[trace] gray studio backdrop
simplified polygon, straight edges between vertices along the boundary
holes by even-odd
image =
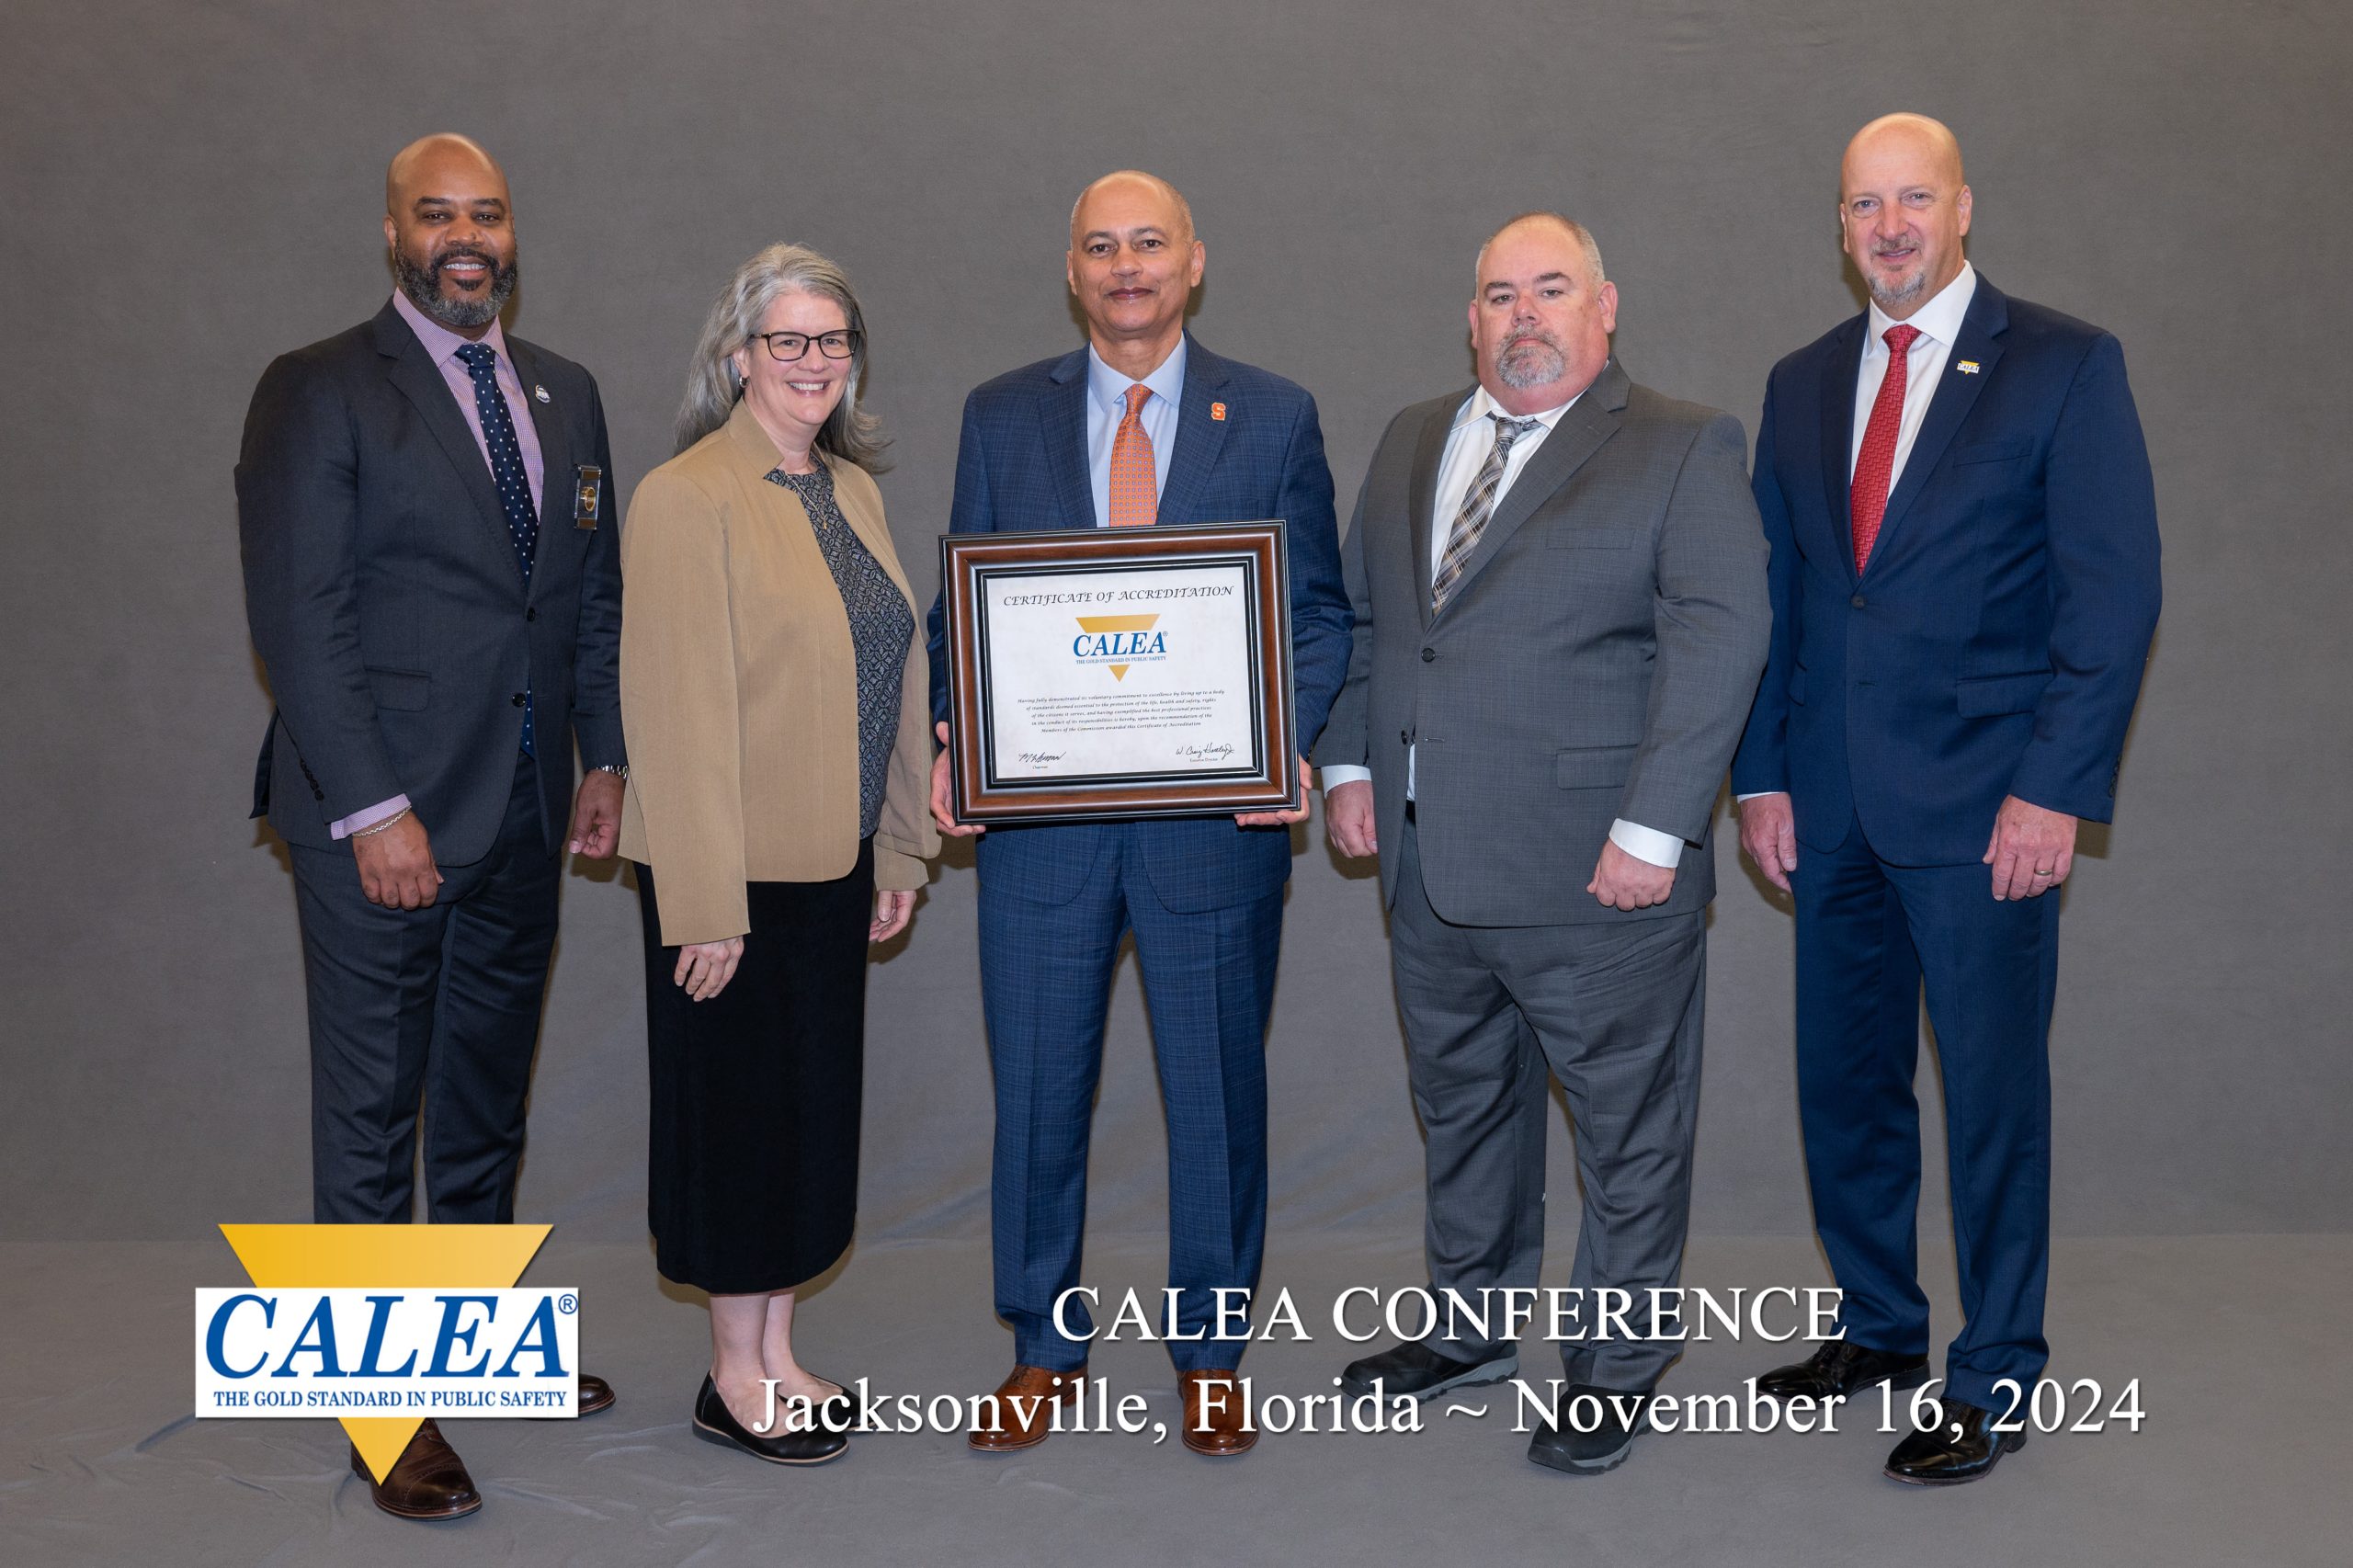
[[[1637,380],[1755,418],[1768,367],[1858,307],[1834,241],[1835,160],[1855,125],[1902,106],[1955,125],[1978,199],[1973,256],[2005,289],[2085,316],[2121,335],[2155,460],[2165,535],[2166,609],[2110,833],[2095,833],[2067,898],[2065,971],[2054,1040],[2057,1222],[2068,1233],[2342,1229],[2353,1184],[2343,1149],[2348,1011],[2347,398],[2330,311],[2345,283],[2347,14],[2318,4],[2010,0],[1918,8],[1854,0],[1692,0],[1676,5],[1290,0],[421,5],[326,6],[263,0],[17,0],[0,18],[1,506],[7,897],[0,902],[0,1238],[192,1237],[215,1221],[307,1219],[305,1036],[293,900],[282,849],[244,815],[268,703],[244,626],[230,473],[249,389],[271,356],[361,321],[384,301],[380,170],[409,136],[446,127],[477,134],[511,173],[527,272],[513,329],[588,364],[601,381],[624,492],[665,455],[687,352],[717,282],[758,244],[801,239],[843,260],[865,295],[875,355],[870,402],[898,439],[883,491],[909,575],[930,593],[963,393],[984,378],[1079,342],[1061,278],[1066,210],[1083,181],[1132,163],[1188,191],[1210,251],[1199,339],[1298,380],[1319,397],[1345,519],[1376,435],[1396,407],[1468,381],[1461,320],[1474,244],[1505,215],[1558,206],[1591,224],[1623,294],[1618,348]],[[1373,881],[1331,858],[1317,822],[1300,835],[1271,1059],[1274,1229],[1419,1226],[1419,1161]],[[872,969],[862,1237],[983,1233],[990,1122],[968,854],[939,867],[909,939]],[[644,1091],[636,903],[611,869],[570,875],[534,1098],[522,1210],[579,1241],[642,1235]],[[1714,920],[1697,1230],[1805,1230],[1791,1062],[1789,915],[1739,871],[1728,834]],[[1132,960],[1121,970],[1097,1129],[1097,1228],[1146,1232],[1162,1222],[1165,1144]]]

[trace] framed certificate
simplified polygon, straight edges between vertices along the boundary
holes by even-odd
[[[1280,520],[1207,525],[946,536],[941,539],[955,812],[959,821],[987,824],[1287,810],[1300,805],[1285,526]]]

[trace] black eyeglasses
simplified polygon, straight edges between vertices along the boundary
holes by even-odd
[[[824,358],[838,360],[853,358],[863,334],[847,329],[814,335],[791,332],[782,332],[753,335],[754,339],[765,342],[772,358],[779,362],[790,363],[802,359],[813,341]]]

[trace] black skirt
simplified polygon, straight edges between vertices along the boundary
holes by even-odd
[[[654,873],[637,864],[645,955],[650,1076],[649,1221],[664,1277],[719,1295],[789,1290],[825,1271],[847,1248],[855,1222],[862,1083],[864,991],[874,876],[870,838],[848,876],[827,882],[748,883],[750,927],[738,970],[720,996],[695,1004],[673,980],[679,949],[662,945]]]

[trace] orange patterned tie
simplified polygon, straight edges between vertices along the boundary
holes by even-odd
[[[1154,454],[1151,438],[1141,424],[1141,409],[1152,394],[1150,387],[1135,383],[1126,392],[1127,412],[1117,431],[1109,469],[1109,526],[1115,528],[1151,526],[1156,521],[1157,501]]]

